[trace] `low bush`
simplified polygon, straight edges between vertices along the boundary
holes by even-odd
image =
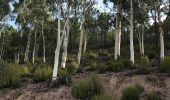
[[[96,62],[92,62],[90,66],[90,70],[93,71],[97,70],[97,63]]]
[[[93,75],[91,79],[87,80],[85,80],[81,81],[78,85],[73,86],[72,91],[73,96],[78,97],[76,98],[87,99],[91,99],[91,97],[95,95],[99,95],[103,93],[104,92],[104,88],[103,87],[100,79],[99,76],[95,75]]]
[[[157,92],[149,92],[151,93],[147,94],[147,100],[161,100],[160,94]]]
[[[140,74],[149,74],[150,72],[150,66],[148,57],[144,56],[146,57],[142,57],[138,67],[137,68],[137,73]]]
[[[42,67],[40,67],[36,69],[33,77],[34,82],[42,82],[47,80],[51,77],[52,73],[52,68],[47,66],[46,67],[44,66]]]
[[[166,56],[162,62],[160,67],[160,71],[166,73],[168,73],[170,76],[170,56]]]
[[[20,84],[21,73],[21,69],[19,65],[15,64],[13,64],[1,63],[0,66],[0,85],[1,89],[3,87],[14,87],[15,88],[19,86]]]
[[[112,100],[112,96],[105,93],[105,94],[98,95],[94,95],[91,100]]]
[[[103,73],[107,71],[108,67],[105,63],[101,63],[97,64],[97,72],[99,73]]]
[[[69,74],[67,70],[65,69],[59,69],[58,74],[59,78],[59,82],[60,80],[61,84],[70,85],[72,82],[72,74]]]
[[[26,66],[20,66],[21,68],[21,72],[22,76],[25,76],[29,74],[30,72],[28,67]]]
[[[120,59],[120,62],[123,64],[124,68],[132,68],[133,63],[128,59]]]
[[[124,89],[122,93],[121,100],[139,100],[140,95],[142,91],[142,86],[138,85],[134,85],[136,86],[130,86]]]
[[[119,61],[120,62],[109,62],[108,65],[108,70],[113,72],[117,72],[122,70],[124,67],[123,63]]]
[[[77,63],[73,62],[71,62],[71,63],[66,65],[66,68],[69,74],[73,74],[72,75],[76,73],[78,67]]]

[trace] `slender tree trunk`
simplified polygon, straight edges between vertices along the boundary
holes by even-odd
[[[61,41],[60,35],[61,33],[60,29],[62,28],[60,28],[61,22],[60,24],[61,16],[61,8],[60,10],[61,6],[60,1],[58,3],[58,27],[57,40],[57,44],[55,52],[54,64],[52,78],[51,86],[53,86],[57,81],[58,66],[59,64],[59,57],[60,53]]]
[[[30,44],[31,33],[31,29],[28,35],[27,45],[26,48],[24,58],[24,62],[27,63],[29,59],[28,60],[29,56],[29,52]]]
[[[144,26],[142,24],[142,30],[141,32],[139,28],[141,27],[138,27],[138,32],[137,36],[139,44],[140,53],[141,57],[144,56]]]
[[[35,32],[34,43],[32,56],[32,62],[34,65],[35,61],[35,55],[36,51],[37,39],[37,29]]]
[[[161,21],[160,8],[160,4],[159,6],[158,13],[158,17],[159,31],[159,35],[160,49],[160,61],[164,60],[164,43],[163,30],[162,25],[163,27],[163,22]]]
[[[141,53],[143,57],[145,55],[144,48],[144,25],[142,25],[142,30],[141,43],[141,51],[142,49]]]
[[[118,27],[117,29],[118,25],[118,14],[116,17],[116,24],[115,37],[115,46],[114,50],[115,48],[114,55],[114,59],[116,62],[118,54],[118,53],[117,49],[118,51],[117,47],[118,49]]]
[[[118,24],[118,48],[117,46],[118,52],[118,56],[120,56],[120,52],[121,42],[121,21],[119,19]]]
[[[63,68],[65,68],[66,64],[67,56],[68,42],[69,37],[70,33],[70,20],[69,20],[71,9],[70,4],[68,8],[68,13],[66,21],[65,25],[66,23],[66,27],[64,27],[64,29],[65,31],[63,32],[66,32],[64,39],[63,48],[63,52],[61,66]]]
[[[134,30],[133,21],[133,2],[134,1],[130,0],[130,5],[131,7],[130,12],[131,10],[130,21],[130,59],[132,62],[133,64],[134,62],[134,51],[133,38],[133,28]]]
[[[45,43],[44,30],[44,19],[42,22],[42,33],[41,31],[42,35],[43,45],[43,63],[46,63],[46,47]]]
[[[80,30],[81,30],[80,34],[79,47],[77,58],[77,64],[80,65],[81,57],[83,45],[83,36],[84,32],[83,27],[83,21],[82,21],[80,26]]]
[[[87,33],[84,33],[84,40],[83,53],[87,52],[86,51],[87,43]]]

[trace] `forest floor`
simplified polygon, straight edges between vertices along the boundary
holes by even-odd
[[[150,92],[155,91],[159,92],[162,98],[162,100],[170,100],[170,77],[168,77],[164,74],[160,74],[154,73],[146,75],[139,75],[133,74],[133,71],[131,70],[126,70],[126,71],[115,73],[109,72],[102,74],[98,75],[101,77],[103,84],[103,85],[108,93],[112,94],[114,98],[112,99],[116,100],[120,100],[121,93],[124,88],[128,86],[135,85],[133,84],[139,83],[144,87],[144,91],[142,95],[141,96],[141,100],[146,100],[146,94]],[[0,90],[0,100],[77,100],[76,98],[72,97],[71,92],[71,87],[63,85],[58,86],[60,87],[50,88],[48,86],[48,82],[39,83],[35,83],[28,77],[22,79],[22,82],[20,87],[15,89],[4,89]],[[85,72],[76,74],[73,79],[73,84],[77,83],[81,80],[87,79],[90,78],[90,74],[93,72],[89,72],[87,71]]]

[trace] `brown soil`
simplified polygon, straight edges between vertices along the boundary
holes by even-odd
[[[156,74],[142,75],[133,75],[127,76],[122,72],[118,73],[110,73],[100,74],[101,79],[103,80],[103,84],[107,92],[113,95],[114,96],[114,100],[119,100],[121,95],[122,90],[128,86],[129,86],[133,85],[137,83],[141,84],[144,88],[144,91],[142,95],[141,96],[141,100],[146,100],[146,94],[152,91],[157,91],[161,93],[162,100],[170,100],[170,78],[165,75],[161,74],[161,75]],[[14,89],[4,89],[0,90],[0,100],[78,100],[71,96],[71,88],[67,86],[62,85],[58,87],[54,88],[48,88],[47,83],[48,82],[40,83],[34,83],[29,80],[24,81],[26,82],[21,83],[22,85],[21,87]],[[86,73],[84,74],[78,74],[74,76],[74,84],[79,82],[81,80],[89,78],[90,74],[91,73]]]

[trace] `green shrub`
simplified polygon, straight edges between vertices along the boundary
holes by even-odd
[[[105,94],[98,95],[94,95],[91,100],[112,100],[112,96],[105,93]]]
[[[152,59],[156,57],[156,50],[151,50],[146,53],[150,60],[151,59]]]
[[[152,92],[148,94],[147,95],[147,100],[161,100],[160,94],[157,92]]]
[[[122,59],[119,61],[123,64],[124,68],[132,68],[133,63],[128,59]]]
[[[142,91],[141,90],[141,86],[137,85],[139,86],[136,85],[134,86],[130,86],[124,89],[122,93],[123,93],[121,97],[121,100],[139,100],[140,95]],[[139,89],[139,87],[140,87],[140,88]]]
[[[105,63],[99,63],[97,66],[97,72],[99,73],[103,73],[107,71],[108,67]]]
[[[69,74],[73,74],[72,75],[76,73],[78,67],[77,63],[73,62],[69,64],[67,64],[66,68]]]
[[[149,74],[150,72],[150,68],[149,61],[148,57],[144,56],[146,57],[142,57],[139,65],[137,68],[137,73],[140,74]]]
[[[44,67],[39,67],[39,68],[35,70],[34,77],[33,76],[34,82],[42,82],[47,80],[51,77],[52,73],[52,68],[50,67],[46,67],[42,66]]]
[[[108,65],[108,70],[111,71],[116,72],[121,71],[124,67],[125,66],[121,63],[123,62],[110,62]]]
[[[21,73],[21,69],[20,66],[19,66],[16,64],[10,64],[4,63],[2,64],[1,62],[0,69],[0,85],[1,89],[3,87],[14,87],[14,88],[19,86],[20,84]]]
[[[149,58],[146,56],[142,57],[141,58],[141,64],[146,65],[150,64],[149,63]]]
[[[26,66],[20,66],[21,68],[21,72],[22,76],[25,76],[29,74],[30,72],[29,73],[29,68]]]
[[[93,75],[91,79],[87,80],[85,80],[81,81],[78,85],[73,86],[72,91],[73,96],[83,99],[89,99],[93,96],[95,95],[99,95],[103,93],[104,92],[104,88],[103,87],[100,79],[99,76],[95,75]]]
[[[162,62],[160,67],[160,71],[166,73],[168,73],[170,76],[170,56],[166,56]]]
[[[90,66],[90,70],[93,71],[97,70],[97,63],[96,62],[92,62]]]
[[[59,80],[62,84],[69,85],[72,83],[72,74],[69,74],[67,70],[65,69],[59,69],[58,73],[59,79]]]

